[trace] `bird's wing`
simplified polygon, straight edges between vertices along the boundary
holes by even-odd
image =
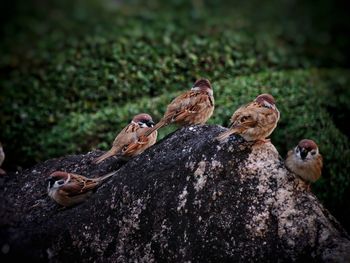
[[[96,188],[98,184],[97,180],[87,178],[83,176],[75,174],[70,174],[71,178],[69,182],[61,187],[60,190],[64,191],[64,194],[65,192],[67,196],[73,196],[82,194],[92,190]]]
[[[188,91],[181,95],[176,98],[168,105],[166,115],[165,113],[164,119],[170,121],[175,121],[178,119],[182,119],[189,115],[193,114],[197,114],[197,113],[202,111],[209,107],[213,107],[213,100],[209,94],[205,92],[195,91]]]
[[[231,128],[236,124],[238,120],[242,115],[243,114],[246,112],[247,105],[243,105],[245,106],[242,106],[235,111],[231,117],[230,122],[229,128]]]
[[[232,118],[233,121],[230,128],[237,133],[241,133],[251,128],[252,128],[256,127],[259,123],[258,122],[258,115],[254,110],[250,110],[250,109],[245,108],[235,112],[233,117]]]
[[[140,128],[140,126],[139,125],[134,123],[130,123],[121,131],[115,139],[113,143],[113,148],[114,148],[116,153],[117,153],[121,152],[124,147],[137,140],[137,132]]]
[[[123,148],[122,153],[123,155],[128,156],[133,156],[137,154],[138,152],[142,152],[149,144],[151,139],[151,136],[145,136],[141,135],[138,139],[138,140],[131,143]]]

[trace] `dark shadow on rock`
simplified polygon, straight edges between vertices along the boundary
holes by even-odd
[[[217,126],[204,126],[183,127],[140,155],[122,164],[112,158],[97,166],[90,162],[103,152],[96,152],[50,160],[20,174],[9,176],[1,187],[2,198],[1,203],[1,247],[10,248],[6,256],[8,260],[20,257],[35,261],[72,262],[92,261],[103,262],[186,262],[278,261],[287,262],[305,259],[323,262],[331,261],[344,262],[349,259],[350,247],[349,237],[340,225],[319,202],[313,194],[305,190],[305,185],[286,170],[283,162],[272,144],[268,143],[257,146],[246,142],[238,136],[233,136],[224,143],[219,143],[214,139],[223,129]],[[62,210],[46,196],[45,177],[54,170],[63,170],[90,176],[101,175],[114,170],[119,171],[108,181],[86,202],[73,208]]]

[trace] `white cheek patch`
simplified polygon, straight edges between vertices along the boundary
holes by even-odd
[[[266,106],[268,108],[274,108],[273,105],[272,105],[266,101],[264,101],[264,106]]]
[[[65,185],[70,181],[71,177],[70,175],[69,175],[66,180],[61,180],[63,179],[56,181],[55,180],[55,184],[54,182],[53,188],[57,188],[61,187]],[[60,184],[59,183],[59,182],[64,182]]]
[[[58,188],[63,185],[63,184],[60,185],[58,182],[60,181],[55,181],[54,186],[53,184],[53,188]]]
[[[209,88],[205,89],[205,91],[211,96],[213,96],[213,90]],[[203,90],[199,87],[194,87],[190,89],[193,91],[199,91]]]
[[[318,150],[316,150],[313,155],[311,152],[308,153],[307,158],[308,159],[312,160],[316,158],[317,157],[319,153],[318,154]]]
[[[298,157],[300,157],[300,151],[297,151],[297,146],[294,150],[294,154]]]
[[[144,128],[148,127],[147,124],[143,123],[139,126],[142,128]]]
[[[194,87],[190,89],[193,91],[199,91],[201,89],[198,87]]]
[[[295,160],[299,163],[300,161],[300,163],[304,163],[304,159],[303,161],[300,154],[300,151],[297,152],[296,148],[294,151]]]

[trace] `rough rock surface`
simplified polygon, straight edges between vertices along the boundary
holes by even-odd
[[[348,235],[334,218],[319,202],[313,194],[305,190],[305,185],[286,170],[274,146],[270,143],[253,145],[233,136],[227,141],[220,144],[213,139],[224,129],[217,126],[194,126],[180,129],[126,164],[111,158],[98,167],[90,161],[102,152],[91,152],[85,155],[70,156],[47,161],[19,174],[13,174],[1,179],[0,248],[1,256],[8,260],[23,257],[27,260],[61,262],[224,262],[230,261],[285,262],[306,260],[325,262],[350,262],[350,243]],[[45,180],[50,171],[61,170],[78,173],[88,176],[100,175],[118,169],[117,173],[86,202],[70,209],[62,209],[47,197]]]

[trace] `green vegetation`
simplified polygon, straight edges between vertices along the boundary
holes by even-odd
[[[133,1],[127,4],[120,1],[58,1],[17,1],[16,5],[7,7],[6,22],[2,29],[0,76],[1,89],[0,98],[0,136],[7,154],[5,165],[11,167],[32,165],[36,162],[63,155],[86,152],[94,148],[107,149],[116,135],[135,113],[148,112],[157,120],[163,115],[166,106],[176,95],[190,88],[194,80],[201,76],[209,78],[213,84],[217,108],[209,123],[227,125],[230,116],[238,106],[253,99],[258,93],[268,91],[276,97],[282,118],[271,139],[282,156],[302,138],[312,138],[318,143],[325,158],[325,167],[323,177],[314,187],[317,196],[340,213],[345,206],[346,192],[349,188],[350,149],[349,140],[349,130],[346,126],[346,117],[350,111],[350,72],[347,68],[349,39],[342,31],[347,17],[344,10],[337,10],[332,1],[321,1],[316,8],[313,4],[303,1],[271,1],[262,5],[259,0],[246,3],[227,1],[208,2],[199,0],[187,1]],[[161,131],[160,138],[176,128],[170,127]],[[334,12],[338,15],[327,15]]]
[[[302,138],[310,138],[317,142],[324,157],[324,163],[325,167],[322,179],[313,187],[321,199],[329,198],[335,202],[340,201],[349,187],[350,177],[348,172],[350,168],[350,146],[348,138],[338,128],[328,110],[329,106],[339,95],[332,92],[333,87],[343,87],[343,91],[337,90],[343,94],[347,92],[345,88],[350,86],[350,71],[334,70],[289,70],[270,73],[261,73],[222,81],[218,83],[220,96],[217,100],[216,116],[210,121],[216,123],[223,119],[227,122],[231,113],[229,109],[236,109],[248,96],[254,98],[255,94],[267,92],[273,94],[277,101],[281,115],[281,119],[271,139],[284,158],[288,150],[294,147]],[[228,109],[227,105],[232,105]]]

